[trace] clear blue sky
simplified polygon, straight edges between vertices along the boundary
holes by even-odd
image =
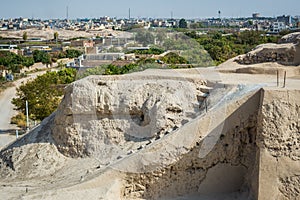
[[[300,15],[300,0],[3,0],[0,5],[0,18],[14,18],[18,17],[31,18],[66,18],[66,7],[69,6],[69,18],[87,18],[104,16],[119,17],[117,18],[127,17],[129,8],[131,8],[131,17],[171,17],[171,10],[175,18],[195,18],[218,17],[217,13],[220,9],[222,17],[247,17],[256,12],[261,13],[262,16],[274,16],[291,14],[293,16]]]

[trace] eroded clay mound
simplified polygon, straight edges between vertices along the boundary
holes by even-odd
[[[300,32],[294,32],[296,33],[292,33],[284,36],[280,39],[279,43],[295,43],[295,44],[299,42],[300,38]]]
[[[113,159],[112,156],[116,156],[137,148],[145,142],[177,129],[192,119],[195,118],[203,107],[203,98],[205,94],[201,88],[206,83],[192,81],[182,78],[171,79],[156,77],[146,79],[142,77],[135,78],[129,76],[107,77],[101,77],[93,76],[76,82],[67,88],[65,96],[55,116],[52,135],[60,151],[65,155],[73,157],[78,157],[91,156],[99,158],[103,162],[108,162]]]
[[[237,57],[234,61],[240,64],[244,64],[246,65],[262,63],[271,62],[276,62],[283,65],[299,65],[300,63],[298,58],[300,54],[300,51],[298,46],[299,44],[288,43],[286,44],[263,44],[258,46],[252,51],[244,55]]]
[[[42,177],[48,176],[54,173],[63,167],[67,158],[61,154],[57,149],[51,136],[50,126],[53,124],[54,113],[41,123],[41,125],[20,139],[15,141],[15,142],[0,152],[0,178],[3,180],[7,180],[15,178],[24,179]]]

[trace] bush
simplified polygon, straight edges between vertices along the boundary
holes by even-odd
[[[76,58],[83,54],[81,51],[74,49],[70,49],[66,50],[66,57],[69,58]]]
[[[169,53],[161,59],[164,63],[169,64],[189,64],[189,62],[184,58],[175,53],[171,52]]]
[[[133,50],[126,53],[144,54],[148,55],[150,54],[159,55],[165,52],[164,51],[164,50],[159,48],[153,47],[152,48],[143,50]]]
[[[128,64],[124,66],[116,66],[111,64],[107,66],[105,70],[104,75],[117,75],[129,73],[131,71],[132,71],[138,67],[138,65],[134,64]]]
[[[20,112],[17,114],[17,115],[11,118],[11,124],[15,124],[19,127],[25,129],[26,127],[26,118],[25,114],[24,114]]]
[[[33,51],[33,58],[35,62],[42,62],[44,64],[50,64],[52,63],[51,58],[51,56],[47,53],[43,51],[42,51],[37,50]]]

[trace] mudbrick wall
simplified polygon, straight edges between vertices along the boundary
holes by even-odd
[[[199,157],[199,153],[203,144],[203,139],[199,138],[199,141],[195,141],[195,146],[186,154],[181,156],[177,162],[166,167],[147,173],[128,173],[123,190],[124,199],[133,199],[137,198],[148,199],[170,199],[188,194],[215,193],[221,192],[226,193],[237,192],[246,194],[246,199],[270,199],[287,200],[300,198],[300,115],[300,91],[294,91],[284,90],[280,91],[262,90],[255,95],[262,99],[254,112],[247,112],[241,107],[248,107],[256,101],[250,100],[244,104],[225,120],[225,127],[222,132],[217,143],[209,154],[203,158]],[[220,183],[212,183],[211,187],[207,187],[206,183],[210,173],[208,173],[215,168],[224,168],[222,176],[225,179],[224,184]],[[241,178],[233,181],[227,179],[234,174]],[[234,173],[229,175],[230,171],[228,167],[233,169]],[[241,118],[242,112],[244,117]]]
[[[279,91],[275,91],[265,90],[263,93],[263,101],[260,118],[261,123],[259,124],[258,131],[259,135],[258,139],[258,143],[260,150],[260,162],[259,166],[260,170],[259,187],[258,199],[281,199],[285,200],[298,199],[300,198],[300,186],[299,182],[300,178],[300,100],[300,91],[285,90]]]
[[[227,164],[227,165],[241,169],[238,174],[246,179],[247,170],[253,171],[253,163],[255,163],[256,151],[255,141],[256,135],[256,120],[254,116],[250,121],[244,122],[243,126],[235,128],[221,136],[219,142],[207,157],[203,158],[199,158],[199,154],[201,142],[198,143],[195,148],[191,150],[188,154],[183,156],[177,163],[168,167],[154,172],[143,174],[129,174],[128,177],[131,177],[127,181],[124,192],[124,196],[128,198],[138,198],[140,197],[148,199],[154,199],[161,198],[165,196],[172,197],[188,194],[198,193],[201,188],[200,186],[202,181],[204,181],[209,170],[217,165]],[[247,190],[247,184],[243,189],[241,184],[241,188],[237,188],[235,189]]]
[[[198,97],[204,94],[200,87],[204,85],[204,81],[197,82],[182,78],[178,78],[175,80],[163,78],[158,76],[151,79],[149,77],[145,80],[127,76],[118,76],[101,80],[91,77],[81,80],[69,86],[66,90],[66,94],[56,113],[52,130],[52,135],[60,151],[65,155],[71,157],[98,156],[98,159],[110,161],[113,159],[111,154],[103,155],[112,149],[116,151],[130,151],[129,147],[145,140],[154,138],[172,129],[181,127],[186,123],[195,117],[203,103]],[[120,154],[117,152],[114,155]]]
[[[203,138],[199,138],[195,143],[194,148],[190,149],[189,153],[181,156],[176,163],[152,172],[136,174],[132,173],[128,173],[126,182],[123,193],[125,199],[143,198],[148,199],[161,199],[177,197],[188,194],[202,194],[225,193],[238,192],[245,193],[250,199],[255,198],[257,183],[256,163],[258,152],[256,143],[257,127],[257,119],[259,107],[260,91],[253,96],[247,102],[228,117],[221,126],[224,128],[216,127],[215,130],[222,130],[222,133],[212,130],[212,134],[218,134],[218,141],[212,150],[205,157],[199,156],[201,152],[201,147],[203,144]],[[204,182],[211,178],[209,174],[210,170],[218,171],[222,173],[230,173],[223,176],[224,181],[212,183],[214,181],[209,181],[208,185]],[[250,105],[253,109],[247,109]]]

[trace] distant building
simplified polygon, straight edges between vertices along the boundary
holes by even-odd
[[[260,17],[260,13],[253,13],[252,16],[253,19],[258,19]]]
[[[283,22],[275,22],[271,25],[270,30],[270,32],[273,33],[278,33],[282,31],[282,30],[286,30],[288,28],[286,24]]]
[[[18,46],[16,45],[0,44],[0,51],[8,51],[12,53],[18,54]]]
[[[0,51],[7,51],[15,49],[17,49],[18,46],[16,45],[0,44]]]
[[[74,59],[74,62],[70,62],[65,66],[69,67],[76,68],[94,67],[99,66],[105,64],[110,64],[114,61],[125,58],[125,54],[123,53],[101,53],[97,54],[86,54]]]
[[[71,46],[74,47],[94,47],[94,42],[91,40],[74,40],[76,41],[71,41]]]
[[[286,25],[290,26],[292,23],[292,18],[289,14],[288,16],[282,15],[284,16],[279,16],[276,18],[278,22],[282,22]]]
[[[34,52],[32,51],[37,50],[47,52],[51,52],[52,50],[52,48],[48,46],[33,46],[29,47],[30,51]]]

